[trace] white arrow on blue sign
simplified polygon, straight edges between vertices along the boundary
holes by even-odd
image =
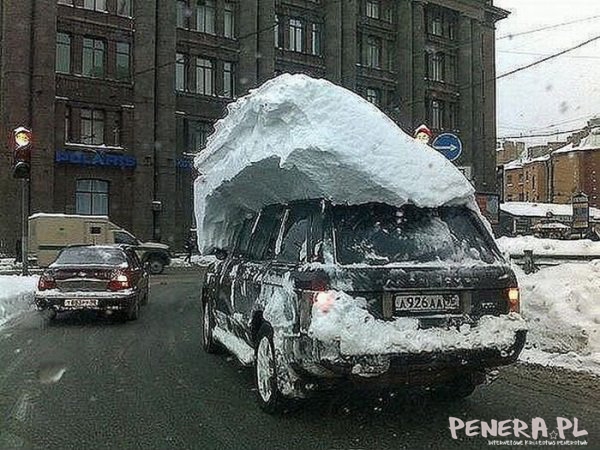
[[[436,137],[432,144],[432,147],[444,155],[448,159],[451,161],[458,159],[461,154],[463,149],[463,145],[460,139],[455,134],[449,133],[444,133]]]

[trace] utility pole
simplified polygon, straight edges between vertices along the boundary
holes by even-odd
[[[30,192],[30,182],[29,178],[22,179],[22,193],[21,206],[22,210],[21,237],[21,244],[22,276],[29,276],[28,253],[28,236],[29,232],[28,227],[28,221],[30,205],[29,190]]]

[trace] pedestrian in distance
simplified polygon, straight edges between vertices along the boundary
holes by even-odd
[[[187,238],[184,244],[184,249],[186,252],[186,256],[184,260],[185,262],[190,263],[194,248],[194,238],[192,234],[190,233]]]

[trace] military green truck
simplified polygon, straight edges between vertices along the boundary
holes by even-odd
[[[130,232],[111,222],[107,216],[93,216],[39,213],[31,216],[29,220],[29,258],[35,260],[39,267],[48,267],[56,258],[60,250],[71,245],[89,244],[93,245],[124,244],[134,247],[136,252],[151,274],[160,274],[171,261],[171,253],[168,245],[151,242],[142,242]]]

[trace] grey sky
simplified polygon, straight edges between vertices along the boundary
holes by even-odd
[[[498,137],[567,130],[580,128],[594,115],[600,115],[600,41],[596,41],[571,53],[498,81]],[[499,39],[497,43],[497,73],[501,74],[577,44],[600,34],[600,17],[592,20],[510,39]],[[508,18],[498,23],[497,30],[498,37],[582,18],[600,15],[600,0],[495,0],[493,4],[513,12]],[[538,142],[548,140],[559,140],[559,137],[527,140]]]

